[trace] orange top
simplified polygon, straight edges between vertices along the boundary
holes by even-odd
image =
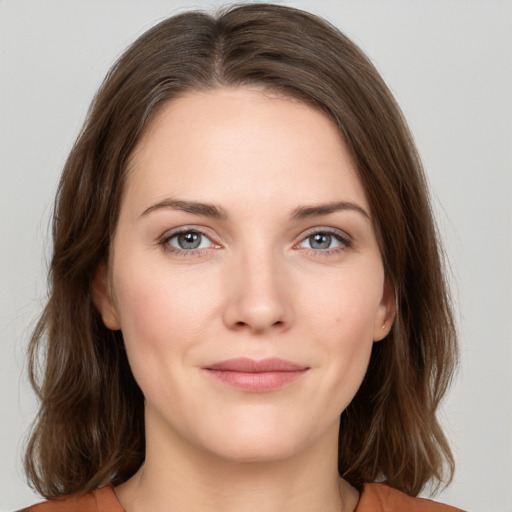
[[[413,497],[406,494],[384,484],[373,483],[369,484],[364,484],[360,499],[354,512],[463,512],[461,509],[426,499]]]
[[[373,484],[365,484],[357,506],[355,512],[462,512],[461,510],[453,507],[422,498],[414,498],[383,484],[371,483]],[[125,512],[116,496],[112,486],[108,486],[81,496],[68,497],[41,503],[27,508],[18,512]]]

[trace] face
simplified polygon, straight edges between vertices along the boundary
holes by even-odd
[[[324,114],[298,101],[245,88],[187,94],[163,106],[133,154],[108,271],[100,270],[95,282],[94,298],[108,328],[122,330],[132,371],[145,396],[148,440],[165,437],[174,444],[233,460],[267,460],[288,457],[322,443],[337,443],[339,416],[355,394],[365,374],[373,342],[387,335],[391,322],[393,301],[386,289],[382,261],[370,217],[370,209],[354,165],[334,124]]]

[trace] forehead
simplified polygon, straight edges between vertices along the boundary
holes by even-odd
[[[222,88],[206,92],[190,92],[168,102],[158,111],[132,155],[126,193],[133,199],[141,198],[154,199],[167,195],[194,195],[194,199],[211,201],[212,198],[234,202],[237,197],[242,201],[257,195],[262,202],[279,199],[280,203],[331,201],[340,200],[356,200],[366,207],[366,198],[357,174],[355,165],[335,124],[322,112],[298,100],[259,90],[244,88]]]

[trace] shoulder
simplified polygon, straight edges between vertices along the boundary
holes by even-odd
[[[358,505],[355,512],[462,512],[460,509],[432,501],[427,499],[412,497],[389,486],[382,484],[373,483],[364,485]]]
[[[85,494],[59,498],[54,500],[48,501],[31,506],[18,512],[125,512],[117,499],[112,486],[108,486],[101,489]]]

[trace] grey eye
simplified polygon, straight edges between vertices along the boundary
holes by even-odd
[[[211,245],[211,241],[209,240],[207,236],[200,232],[191,230],[179,233],[169,238],[168,243],[173,247],[183,250],[189,250],[200,249],[208,247]]]
[[[327,233],[317,233],[308,237],[309,244],[312,249],[316,249],[323,250],[331,248],[332,236]]]
[[[348,242],[342,238],[338,235],[331,233],[327,231],[318,231],[305,238],[298,246],[302,248],[315,250],[320,251],[326,251],[331,249],[335,249],[344,245],[349,246]]]

